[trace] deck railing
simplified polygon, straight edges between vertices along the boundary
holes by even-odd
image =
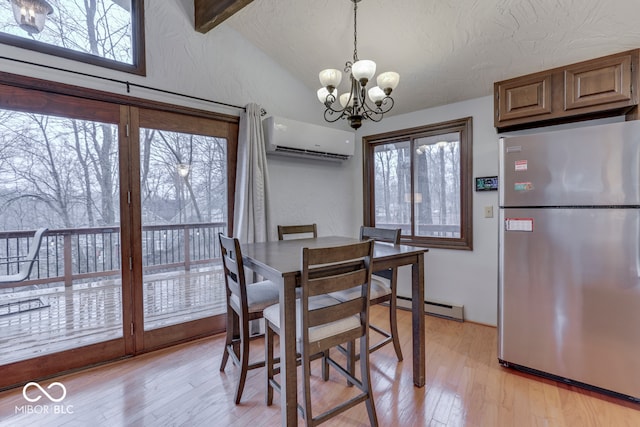
[[[121,267],[120,227],[90,227],[92,228],[50,229],[44,235],[37,262],[28,280],[18,283],[14,287],[38,284],[62,282],[68,287],[75,281],[119,275]],[[226,231],[227,225],[224,221],[213,223],[196,223],[169,225],[148,225],[142,227],[142,262],[145,273],[168,271],[183,268],[187,271],[196,266],[218,261],[220,257],[218,233]],[[27,255],[34,231],[0,231],[0,276],[18,273],[18,264],[15,257]],[[420,234],[441,237],[454,237],[459,231],[459,225],[420,225]],[[376,224],[380,227],[409,229],[409,224],[392,224]]]
[[[43,283],[62,282],[67,286],[78,280],[89,279],[120,274],[121,262],[120,227],[92,227],[69,229],[49,229],[44,236],[37,261],[28,280],[18,283],[16,287]],[[218,233],[226,231],[226,222],[165,225],[148,225],[142,227],[142,262],[145,272],[169,271],[178,268],[189,270],[194,266],[208,263],[220,259],[220,251]],[[19,267],[16,258],[27,254],[35,230],[0,232],[0,276],[17,273]]]
[[[450,224],[417,224],[417,235],[427,237],[439,237],[456,238],[460,237],[460,225]],[[410,234],[412,225],[408,224],[388,223],[376,222],[376,226],[382,228],[401,228],[403,234]]]

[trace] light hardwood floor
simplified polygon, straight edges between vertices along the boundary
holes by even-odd
[[[405,360],[398,364],[392,347],[388,346],[371,355],[375,402],[380,426],[523,426],[609,427],[640,426],[640,405],[506,369],[498,365],[496,353],[497,329],[467,322],[462,323],[426,316],[426,333],[427,386],[419,389],[412,385],[410,325],[410,312],[399,311],[400,332]],[[225,373],[218,372],[224,338],[220,335],[213,337],[40,382],[44,389],[56,381],[66,386],[66,397],[57,404],[44,397],[34,404],[26,401],[21,388],[0,392],[0,425],[16,427],[29,426],[253,426],[278,426],[280,421],[280,407],[277,393],[271,408],[264,405],[264,370],[249,372],[242,402],[238,407],[232,403],[238,369],[229,364]],[[354,390],[344,387],[345,381],[332,369],[330,381],[324,384],[316,375],[313,382],[314,400],[320,408]],[[326,424],[330,426],[359,426],[368,424],[365,405],[359,405]],[[386,319],[386,307],[372,307],[372,316],[377,319]],[[61,387],[54,385],[48,390],[54,399],[61,397]],[[257,357],[264,355],[260,339],[252,349]],[[41,394],[33,385],[26,394],[32,399]],[[314,373],[321,374],[318,365]],[[30,408],[40,413],[28,413]]]

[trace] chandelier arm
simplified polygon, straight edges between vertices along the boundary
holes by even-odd
[[[326,95],[325,100],[323,103],[327,109],[328,108],[329,108],[331,104],[333,104],[336,100],[336,96],[332,93],[330,93]]]
[[[374,117],[368,114],[367,115],[363,115],[363,119],[364,118],[368,120],[370,120],[373,122],[380,122],[383,118],[383,116],[381,115],[378,117]]]
[[[346,118],[348,114],[343,110],[337,111],[330,108],[327,108],[324,113],[324,118],[326,122],[332,123],[344,118]],[[335,114],[333,113],[337,113],[335,119],[331,117]]]
[[[368,109],[370,110],[363,110],[361,114],[363,118],[374,121],[375,122],[379,122],[383,117],[383,113],[378,111],[372,110]]]
[[[390,111],[393,107],[394,106],[394,102],[393,98],[389,97],[386,97],[382,99],[380,107],[376,105],[375,109],[371,108],[373,110],[380,114],[385,114]]]
[[[389,111],[393,108],[395,103],[393,98],[389,96],[386,96],[382,101],[381,107],[377,107],[384,113],[386,113]],[[388,105],[386,104],[389,103],[389,104],[388,108],[382,108],[382,106]]]
[[[348,114],[349,112],[349,107],[347,107],[340,109],[334,109],[333,107],[325,105],[326,109],[326,111],[330,112],[331,115],[336,114]]]
[[[377,106],[376,104],[370,105],[369,100],[368,102],[366,98],[362,101],[362,109],[367,112],[370,112],[376,114],[384,114],[388,112],[393,106],[393,104],[390,105],[389,108],[384,108],[383,110],[382,106],[386,104],[386,101],[383,99],[381,106]],[[392,103],[393,102],[392,98],[388,98],[390,99]]]
[[[375,122],[379,122],[384,116],[388,112],[393,108],[394,104],[393,98],[389,97],[385,97],[382,101],[382,103],[380,107],[377,106],[373,109],[368,103],[364,102],[363,110],[361,114],[364,118],[369,119]],[[382,106],[387,106],[383,108]]]

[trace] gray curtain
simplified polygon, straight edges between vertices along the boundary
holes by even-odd
[[[246,111],[240,115],[238,149],[234,219],[234,234],[242,243],[263,242],[269,240],[270,220],[269,197],[269,184],[264,135],[261,120],[261,114],[262,108],[258,105],[253,103],[246,106]]]

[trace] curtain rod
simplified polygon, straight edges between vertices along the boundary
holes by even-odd
[[[74,74],[108,81],[125,85],[127,93],[130,93],[130,88],[135,87],[154,91],[158,92],[182,97],[194,100],[202,101],[228,107],[240,109],[246,111],[246,108],[241,106],[216,101],[180,93],[139,84],[134,83],[127,81],[100,76],[82,72],[32,62],[3,56],[0,56],[0,59],[3,59],[29,65],[32,65],[58,71],[68,72]]]

